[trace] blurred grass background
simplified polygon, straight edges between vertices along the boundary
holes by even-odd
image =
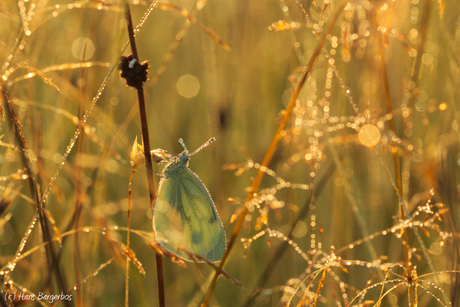
[[[349,1],[323,46],[330,56],[319,55],[297,101],[295,110],[269,168],[288,182],[314,186],[323,181],[325,186],[315,196],[314,206],[295,228],[293,241],[304,252],[321,250],[331,256],[331,245],[337,249],[396,225],[400,209],[394,183],[401,175],[403,198],[412,214],[430,199],[432,204],[442,203],[449,209],[435,227],[418,228],[436,271],[457,270],[458,182],[460,157],[458,147],[460,113],[458,108],[460,28],[459,5],[455,0],[406,0],[400,1]],[[235,225],[230,223],[231,216],[242,207],[256,170],[250,169],[239,176],[228,170],[246,166],[248,159],[261,163],[283,112],[318,42],[313,30],[320,36],[340,2],[323,0],[289,1],[173,1],[190,12],[199,7],[195,18],[232,48],[228,52],[196,24],[191,25],[173,54],[169,50],[187,21],[179,11],[154,8],[136,37],[141,60],[149,60],[151,79],[144,84],[152,147],[179,153],[182,149],[177,140],[182,137],[191,151],[213,136],[218,140],[191,159],[190,168],[200,177],[212,195],[229,238]],[[88,109],[110,67],[117,63],[127,36],[122,3],[115,1],[3,1],[0,5],[1,88],[8,90],[30,150],[36,183],[42,197],[75,132],[77,119]],[[114,261],[93,276],[99,266],[118,254],[101,230],[104,226],[125,226],[130,169],[129,154],[135,138],[141,136],[136,92],[125,85],[115,70],[90,115],[75,148],[70,152],[45,204],[61,233],[68,229],[79,203],[83,205],[79,226],[96,227],[88,233],[81,233],[53,246],[61,252],[59,265],[66,287],[72,290],[77,280],[90,276],[81,287],[81,302],[74,296],[68,306],[121,306],[124,301],[124,262]],[[35,293],[60,294],[59,286],[47,265],[43,247],[20,261],[11,273],[8,268],[37,210],[26,179],[14,175],[25,168],[7,112],[1,126],[0,173],[3,184],[0,248],[3,282],[14,281],[16,288],[24,287]],[[280,240],[264,235],[245,250],[238,238],[224,269],[243,284],[241,288],[221,276],[211,306],[244,306]],[[291,305],[298,303],[311,279],[296,291],[307,270],[326,263],[324,255],[312,257],[309,263],[290,245],[264,285],[265,292],[250,304],[260,306],[286,305],[285,297],[295,297]],[[318,306],[347,305],[369,282],[376,285],[387,271],[374,263],[371,268],[354,264],[329,270],[322,289],[314,280],[306,305],[311,305],[316,291],[322,292]],[[167,306],[199,306],[213,270],[205,266],[206,277],[193,263],[186,269],[164,259]],[[154,251],[139,236],[131,235],[131,247],[147,273],[143,277],[133,265],[130,274],[130,306],[156,306],[157,300]],[[276,189],[276,202],[260,202],[270,228],[287,236],[298,213],[310,201],[310,191],[299,189]],[[358,245],[340,254],[343,259],[405,264],[404,247],[395,234],[377,236],[369,244]],[[427,276],[418,280],[418,304],[428,306],[458,305],[456,272]],[[144,168],[133,176],[131,228],[151,233],[152,229]],[[259,211],[252,206],[239,237],[248,238],[267,228]],[[412,228],[408,232],[419,277],[432,271]],[[408,306],[407,287],[403,283],[383,298],[384,306]],[[379,128],[380,137],[372,147],[364,147],[358,132],[367,124]],[[141,19],[151,2],[130,2],[134,24]],[[27,241],[25,251],[41,245],[44,239],[37,223]],[[154,76],[165,55],[173,56],[157,81]],[[276,180],[266,175],[260,190],[276,187]],[[385,290],[404,280],[403,269],[393,269],[400,281],[386,283]],[[377,302],[380,290],[377,286],[363,298]],[[125,230],[110,232],[116,241],[126,242]],[[392,152],[396,152],[402,168],[396,176]],[[74,68],[70,64],[88,62],[90,67]],[[386,97],[382,73],[389,86]],[[392,118],[395,124],[394,134],[388,126]],[[388,110],[385,96],[392,104]],[[335,164],[334,173],[326,171]],[[315,247],[310,245],[315,234]]]

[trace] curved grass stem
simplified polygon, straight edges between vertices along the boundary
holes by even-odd
[[[313,70],[313,66],[325,43],[327,35],[332,31],[336,22],[343,10],[347,2],[348,1],[341,1],[339,6],[337,7],[331,20],[324,32],[321,39],[316,47],[314,52],[310,59],[306,70],[298,84],[296,89],[292,95],[287,108],[282,113],[283,116],[274,135],[262,161],[261,165],[267,168],[277,147],[278,143],[282,138],[282,134],[290,118],[300,93],[308,77]],[[208,306],[211,297],[222,269],[232,249],[244,221],[246,215],[249,209],[246,206],[241,212],[236,223],[226,250],[220,263],[219,268],[215,273],[201,306],[204,307]],[[248,202],[253,198],[261,183],[265,173],[259,169],[255,179],[252,183],[251,191],[248,195],[246,202]]]

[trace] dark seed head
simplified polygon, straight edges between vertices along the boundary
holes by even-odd
[[[147,81],[147,77],[148,71],[149,66],[147,60],[141,63],[132,55],[127,56],[122,56],[119,63],[118,67],[121,71],[121,77],[125,79],[127,85],[138,89],[142,87],[143,83]]]

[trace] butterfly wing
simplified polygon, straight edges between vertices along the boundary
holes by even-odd
[[[225,233],[221,222],[211,197],[206,188],[197,176],[189,168],[185,167],[172,177],[161,179],[154,212],[154,228],[156,232],[157,240],[166,248],[183,258],[189,259],[186,253],[177,249],[177,247],[199,254],[211,261],[219,261],[224,253],[226,244]]]

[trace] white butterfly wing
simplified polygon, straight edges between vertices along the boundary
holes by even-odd
[[[157,240],[166,248],[183,258],[189,259],[186,253],[178,250],[177,247],[199,254],[211,261],[219,261],[224,253],[226,245],[225,233],[220,219],[210,195],[206,188],[196,175],[189,168],[185,167],[173,177],[161,179],[154,212],[154,228],[156,232]]]

